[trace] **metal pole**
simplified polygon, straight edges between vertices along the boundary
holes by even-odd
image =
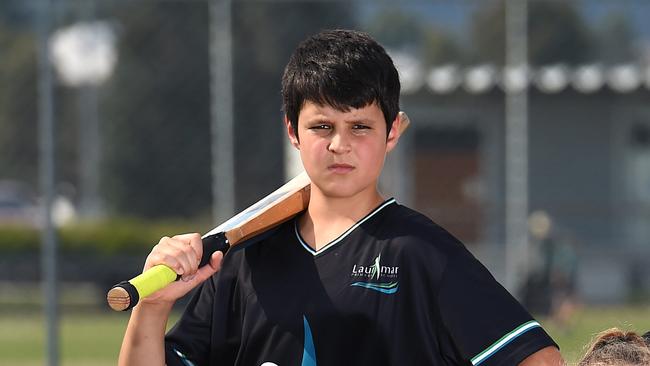
[[[99,131],[99,124],[98,103],[97,86],[93,85],[85,85],[78,88],[79,125],[79,174],[80,212],[83,217],[95,219],[99,217],[102,210],[102,206],[99,192],[100,158],[101,142]]]
[[[51,0],[42,0],[38,25],[38,96],[39,176],[42,201],[42,225],[41,238],[42,244],[41,259],[45,317],[46,321],[46,350],[47,364],[51,366],[58,365],[59,356],[58,351],[58,304],[57,281],[57,240],[52,220],[51,209],[54,196],[54,135],[52,75],[48,54],[48,42],[51,24],[49,16],[52,12]]]
[[[79,211],[83,218],[96,219],[102,214],[103,206],[99,190],[100,179],[101,145],[101,137],[99,131],[99,114],[98,83],[87,83],[77,88],[78,92],[77,101],[78,99],[79,115],[78,125],[79,131],[79,145],[78,149],[79,155]],[[96,4],[94,0],[78,3],[79,21],[88,22],[94,20]]]
[[[528,256],[528,231],[527,227],[528,205],[528,117],[527,82],[526,87],[519,89],[506,87],[505,158],[505,214],[506,260],[505,287],[512,293],[516,295],[521,283],[520,272],[522,265]],[[506,68],[527,67],[527,0],[506,0]]]
[[[234,131],[233,123],[232,36],[231,18],[232,10],[232,0],[211,0],[210,5],[210,59],[211,81],[211,134],[213,219],[218,223],[230,217],[234,213],[235,207]]]

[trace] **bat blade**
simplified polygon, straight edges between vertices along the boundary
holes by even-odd
[[[259,201],[204,235],[204,238],[219,233],[223,232],[231,245],[236,245],[236,244],[284,222],[306,209],[309,202],[310,192],[310,180],[306,173],[303,172],[276,190]]]

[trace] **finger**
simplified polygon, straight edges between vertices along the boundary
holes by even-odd
[[[223,258],[223,253],[217,250],[212,256],[209,264],[202,267],[198,270],[196,274],[192,280],[199,282],[203,282],[210,277],[220,270]]]
[[[220,270],[224,254],[224,253],[220,251],[217,251],[213,253],[209,262],[209,266],[212,267],[213,273],[215,273]]]
[[[196,233],[179,235],[178,235],[173,238],[177,240],[186,244],[182,249],[185,251],[192,266],[190,270],[185,272],[181,279],[186,282],[192,280],[198,269],[200,262],[202,254],[203,247],[203,243],[200,234]]]
[[[180,262],[183,269],[182,273],[177,273],[181,275],[189,276],[194,274],[198,268],[199,261],[196,257],[196,253],[189,242],[184,241],[172,238],[168,243],[168,247],[166,248],[166,252]]]
[[[148,267],[159,264],[163,264],[167,265],[174,270],[177,274],[181,275],[194,272],[198,266],[194,253],[189,244],[173,238],[163,237],[158,244],[154,248],[147,262]]]
[[[172,269],[176,274],[182,275],[185,271],[184,267],[181,261],[173,254],[171,254],[169,248],[163,249],[154,249],[147,258],[143,272],[157,265],[165,265]]]
[[[172,238],[182,241],[189,244],[192,249],[195,253],[196,258],[199,262],[202,257],[203,249],[203,244],[202,239],[200,234],[196,233],[185,234],[177,235]]]

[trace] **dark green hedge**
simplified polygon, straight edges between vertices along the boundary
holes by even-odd
[[[80,223],[57,229],[58,244],[61,252],[86,252],[110,255],[114,254],[134,252],[148,252],[158,241],[161,237],[166,235],[170,236],[181,233],[201,231],[206,225],[200,227],[195,223],[176,221],[150,221],[139,219],[109,219],[101,221]],[[0,253],[6,254],[10,253],[31,252],[40,250],[41,240],[41,232],[36,228],[24,226],[0,224]]]

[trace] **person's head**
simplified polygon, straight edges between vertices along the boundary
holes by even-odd
[[[605,331],[601,332],[591,344],[587,352],[579,362],[577,366],[633,366],[650,365],[650,349],[644,338],[636,333],[631,331],[623,331],[616,328],[612,328]]]
[[[296,132],[300,112],[307,101],[323,106],[330,106],[340,111],[346,111],[352,108],[359,108],[376,103],[383,113],[388,132],[399,111],[399,103],[400,85],[398,73],[391,59],[382,46],[365,33],[351,30],[326,30],[308,38],[298,45],[285,68],[282,83],[283,111]]]
[[[397,72],[390,58],[381,46],[364,33],[344,30],[334,30],[321,32],[301,43],[291,57],[284,74],[282,84],[286,128],[291,144],[299,150],[303,165],[312,182],[312,195],[315,188],[327,196],[340,198],[365,197],[374,200],[378,196],[377,183],[387,153],[396,146],[400,133],[401,122],[398,117],[400,84]]]
[[[546,211],[541,210],[537,210],[530,214],[528,221],[528,225],[529,231],[534,239],[542,240],[548,238],[551,232],[553,223],[550,217]]]
[[[642,339],[643,338],[647,346],[650,347],[650,330],[642,335]]]

